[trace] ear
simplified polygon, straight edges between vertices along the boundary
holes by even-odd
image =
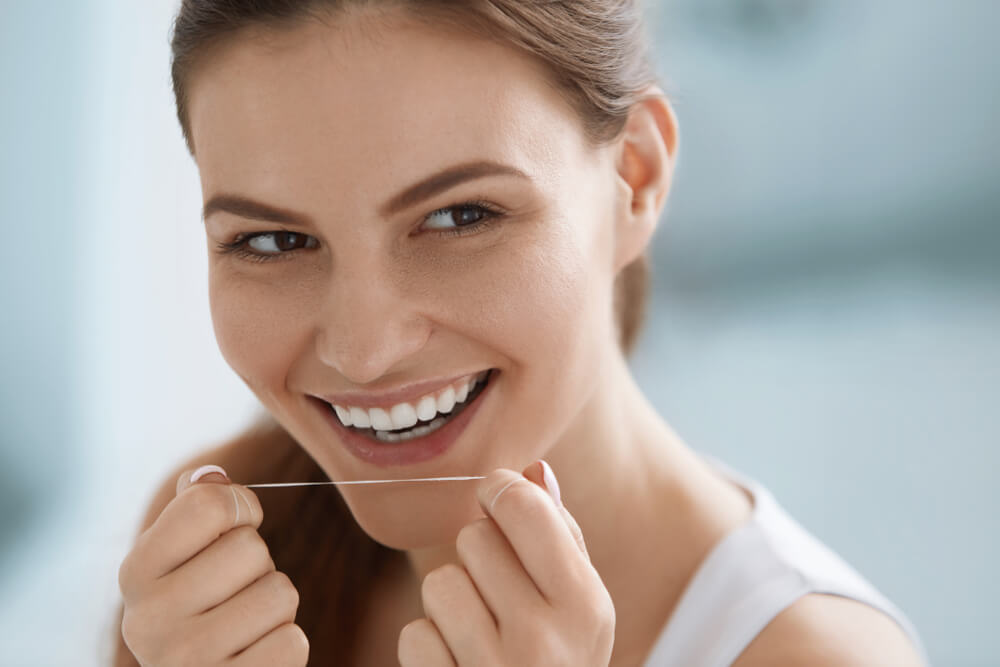
[[[614,269],[616,273],[637,258],[646,249],[654,231],[671,186],[676,159],[678,132],[676,117],[664,93],[656,86],[649,86],[631,110],[617,148],[616,167],[619,179],[615,231],[616,235]]]

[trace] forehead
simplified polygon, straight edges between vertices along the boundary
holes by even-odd
[[[352,191],[354,187],[401,186],[425,176],[427,172],[472,159],[492,159],[518,166],[544,187],[568,163],[579,163],[586,151],[579,120],[545,74],[543,64],[512,48],[453,28],[433,28],[410,21],[377,22],[350,15],[326,24],[310,20],[294,28],[246,30],[210,52],[189,82],[189,117],[204,193],[224,189],[271,197],[274,201]]]

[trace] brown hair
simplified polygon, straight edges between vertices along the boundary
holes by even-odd
[[[188,118],[187,82],[193,69],[211,47],[249,27],[290,27],[310,19],[325,20],[351,7],[403,8],[419,6],[413,18],[451,23],[514,46],[542,60],[558,89],[581,119],[587,140],[594,146],[619,138],[630,110],[646,88],[657,80],[647,55],[642,10],[637,0],[331,0],[183,0],[172,33],[172,78],[180,125],[190,152],[195,154]],[[266,514],[260,532],[271,551],[276,567],[290,577],[301,595],[296,621],[310,639],[310,664],[350,664],[357,627],[365,609],[365,591],[386,565],[403,555],[376,542],[360,529],[340,495],[327,486],[283,490],[279,504],[276,494],[259,493]],[[325,480],[326,474],[273,418],[265,414],[252,428],[235,439],[236,443],[263,442],[269,453],[266,466],[243,482]],[[649,280],[649,261],[645,253],[621,271],[614,286],[614,311],[622,352],[630,354],[643,321]]]

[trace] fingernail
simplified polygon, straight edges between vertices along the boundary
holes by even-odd
[[[190,481],[192,484],[198,481],[198,480],[211,473],[218,473],[224,476],[229,481],[229,477],[223,468],[217,465],[204,465],[195,470],[190,477]]]
[[[554,473],[548,463],[544,460],[540,458],[539,462],[541,466],[543,481],[548,492],[555,502],[557,506],[562,506],[559,486]]]

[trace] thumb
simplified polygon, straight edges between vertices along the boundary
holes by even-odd
[[[559,486],[553,471],[547,462],[541,459],[525,468],[523,472],[523,476],[539,486],[549,494],[568,527],[578,546],[589,560],[589,556],[581,530],[575,519],[562,504]]]
[[[200,481],[206,483],[218,483],[229,484],[230,480],[226,472],[222,467],[215,465],[204,465],[194,470],[187,470],[183,472],[177,480],[176,489],[176,494],[178,495],[191,486]]]

